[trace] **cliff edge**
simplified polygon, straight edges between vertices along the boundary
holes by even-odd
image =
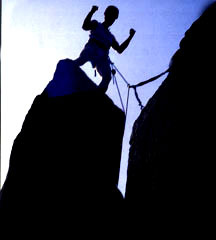
[[[215,199],[214,194],[215,182],[214,178],[215,172],[214,160],[215,156],[214,140],[215,136],[215,93],[214,86],[216,78],[215,72],[216,38],[215,32],[216,26],[216,3],[213,3],[191,26],[180,43],[180,47],[173,57],[170,66],[170,71],[167,77],[153,96],[148,102],[133,126],[133,131],[130,142],[131,146],[129,156],[128,175],[125,198],[127,202],[128,214],[133,215],[129,218],[137,219],[136,223],[142,218],[144,226],[154,227],[157,232],[158,226],[162,226],[170,232],[173,226],[183,229],[192,225],[202,226],[206,220],[209,220],[208,214],[213,211]]]

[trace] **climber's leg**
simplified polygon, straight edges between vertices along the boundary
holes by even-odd
[[[111,79],[111,70],[110,66],[109,61],[101,61],[101,62],[96,65],[96,66],[98,73],[102,76],[102,80],[98,87],[105,93],[107,91],[109,83],[110,83]]]
[[[74,62],[77,66],[81,66],[85,64],[85,63],[89,61],[89,53],[85,48],[81,53],[79,57],[78,58],[74,60]]]
[[[77,66],[81,66],[85,64],[88,60],[87,59],[80,56],[80,57],[74,60],[74,62]]]

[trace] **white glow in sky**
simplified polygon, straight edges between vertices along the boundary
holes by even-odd
[[[120,55],[113,50],[109,51],[111,58],[130,84],[135,84],[158,74],[167,69],[170,59],[177,49],[185,32],[199,16],[206,4],[214,2],[210,0],[159,0],[155,1],[149,0],[115,0],[105,0],[101,1],[83,0],[2,0],[2,7],[2,87],[2,104],[1,109],[2,113],[1,158],[1,185],[4,182],[8,168],[10,154],[13,142],[20,130],[24,119],[36,95],[40,94],[52,78],[58,61],[65,58],[74,59],[78,57],[84,45],[87,41],[89,33],[81,28],[84,19],[94,4],[100,7],[92,18],[103,22],[103,12],[108,5],[116,5],[120,11],[119,18],[111,28],[111,32],[115,35],[120,44],[129,36],[129,29],[134,28],[136,33],[131,43],[124,53]],[[129,142],[134,121],[139,116],[140,110],[132,91],[131,92],[122,155],[119,188],[124,194],[125,189]],[[157,89],[165,77],[138,89],[139,95],[144,105]],[[107,93],[117,106],[121,107],[116,88],[111,82]],[[94,78],[94,72],[89,63],[82,67],[97,85],[100,81],[99,77]],[[124,102],[126,102],[127,87],[117,74],[117,78]]]

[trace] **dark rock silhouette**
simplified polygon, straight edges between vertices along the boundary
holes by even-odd
[[[96,86],[81,69],[75,66],[72,60],[66,59],[59,62],[53,79],[48,85],[42,94],[36,97],[25,119],[21,130],[14,142],[11,154],[8,174],[2,190],[0,202],[1,210],[1,217],[4,222],[5,230],[8,226],[12,231],[15,227],[22,236],[29,228],[32,233],[46,233],[53,237],[58,233],[70,236],[78,233],[80,238],[84,236],[96,235],[97,231],[117,227],[120,220],[123,197],[117,187],[120,166],[121,150],[125,118],[124,113],[118,108],[113,103],[106,95],[97,90]]]
[[[191,26],[180,43],[180,47],[172,59],[169,74],[162,84],[147,104],[134,124],[133,131],[130,142],[131,146],[129,156],[128,175],[125,198],[128,210],[128,223],[132,225],[131,218],[138,230],[137,224],[142,225],[143,235],[148,228],[160,233],[159,227],[168,232],[178,227],[177,235],[187,229],[193,231],[203,227],[205,223],[210,227],[212,223],[208,214],[212,215],[215,203],[215,196],[214,192],[215,186],[215,148],[214,144],[215,132],[215,89],[213,85],[216,79],[215,70],[216,42],[216,3],[213,3]]]

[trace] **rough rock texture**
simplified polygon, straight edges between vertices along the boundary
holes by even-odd
[[[14,142],[11,154],[9,170],[6,181],[1,192],[0,204],[1,214],[4,218],[4,226],[12,229],[16,228],[23,235],[29,228],[32,233],[45,234],[52,236],[59,234],[64,234],[69,238],[75,234],[79,234],[79,238],[86,236],[96,235],[99,229],[110,229],[118,226],[123,198],[117,187],[120,166],[121,150],[125,119],[124,113],[118,108],[113,103],[105,94],[99,92],[83,71],[74,65],[72,60],[67,59],[59,62],[53,80],[56,84],[50,82],[42,94],[36,97],[26,117],[21,130]],[[82,81],[86,87],[76,92],[71,87],[72,95],[69,91],[65,96],[58,96],[65,93],[55,85],[59,82],[66,79],[72,81]],[[107,221],[112,215],[112,220]],[[91,85],[91,90],[87,91]]]
[[[214,178],[215,174],[215,140],[215,90],[214,86],[216,78],[215,69],[216,43],[216,3],[215,3],[205,11],[198,20],[194,22],[180,43],[180,48],[173,57],[169,74],[157,91],[149,101],[134,124],[133,131],[130,142],[131,146],[129,155],[128,176],[125,199],[127,203],[128,213],[132,214],[127,221],[137,219],[145,230],[145,226],[153,227],[156,232],[159,226],[171,232],[173,226],[179,227],[180,233],[187,225],[191,230],[194,223],[198,228],[206,222],[213,211],[215,200],[214,194],[215,184]]]

